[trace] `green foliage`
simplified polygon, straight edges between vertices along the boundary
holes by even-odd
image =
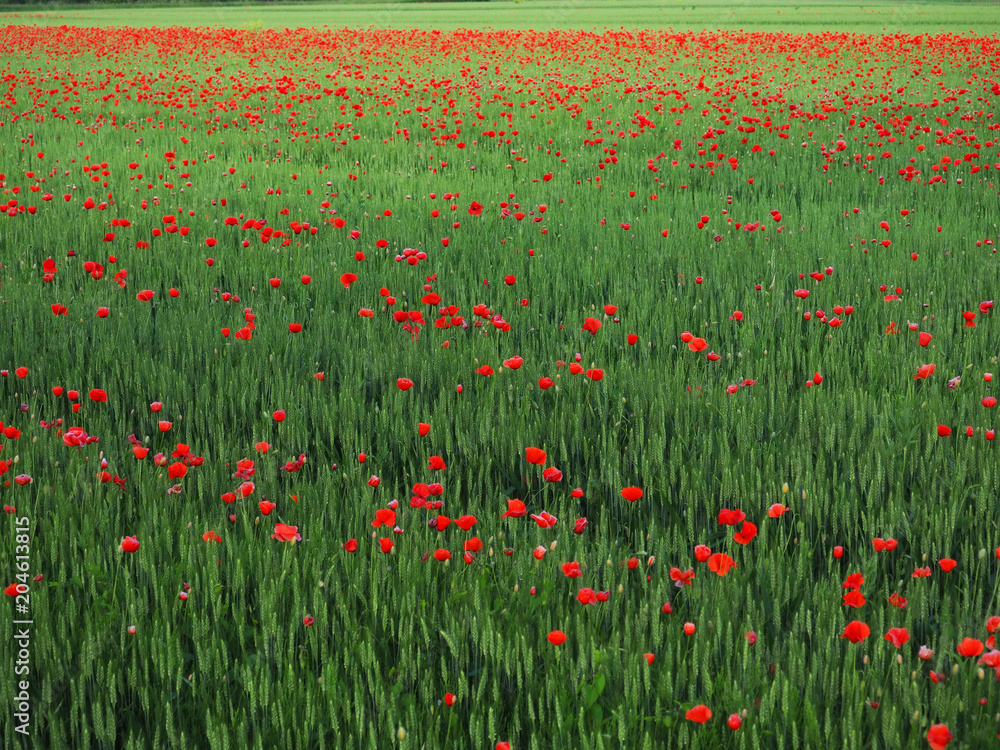
[[[96,127],[92,101],[74,122],[49,118],[0,128],[0,166],[10,186],[59,164],[44,187],[57,195],[34,215],[5,219],[0,231],[3,265],[2,419],[23,432],[3,446],[11,475],[30,473],[33,483],[2,488],[3,500],[32,522],[32,615],[34,747],[485,748],[507,738],[514,747],[924,747],[928,725],[945,721],[969,748],[995,737],[996,693],[953,648],[997,610],[997,445],[984,440],[983,373],[996,368],[1000,336],[990,314],[966,329],[959,313],[995,296],[995,255],[975,240],[997,235],[996,190],[975,180],[929,186],[838,161],[826,174],[816,145],[849,135],[852,155],[893,150],[892,165],[926,157],[903,133],[869,148],[845,117],[794,123],[790,140],[761,127],[742,144],[733,126],[722,149],[740,154],[740,167],[688,167],[707,125],[695,112],[635,139],[581,131],[584,119],[627,124],[639,93],[609,93],[583,103],[580,118],[549,110],[523,127],[520,155],[467,125],[468,150],[425,144],[416,119],[408,142],[397,136],[396,116],[363,117],[343,140],[288,137],[288,110],[259,108],[260,124],[227,127],[122,98],[114,103],[117,126]],[[512,329],[424,327],[416,341],[383,308],[382,286],[433,321],[437,308],[419,303],[432,273],[434,290],[472,323],[477,303],[501,312]],[[472,532],[431,530],[428,512],[407,505],[414,483],[442,481],[446,516],[477,515]],[[264,219],[276,229],[303,220],[320,228],[280,242],[223,222],[226,216]],[[151,461],[180,442],[206,460],[176,483]],[[374,512],[399,498],[397,547],[384,555],[371,537]],[[722,507],[741,508],[759,527],[759,537],[744,547],[715,519]],[[739,565],[723,579],[693,560],[696,543],[730,554]],[[510,497],[560,518],[550,531],[525,518],[499,520]],[[101,439],[78,450],[38,423],[59,418]],[[255,494],[226,505],[241,458],[256,460]],[[841,606],[842,580],[863,571],[868,604],[858,612]],[[525,446],[542,447],[565,478],[552,484],[523,459]],[[190,161],[191,187],[163,185],[167,151]],[[238,76],[242,60],[172,60],[204,81],[216,65]],[[804,311],[853,304],[841,329],[802,319]],[[544,225],[500,217],[499,203],[546,210]],[[722,358],[713,364],[680,343],[684,330],[703,336]],[[312,105],[322,133],[341,115],[336,97]],[[854,617],[870,624],[872,637],[857,646],[839,638]],[[220,328],[240,329],[248,306],[256,316],[252,341],[221,336]],[[582,585],[611,592],[607,602],[584,607],[574,598]],[[936,424],[975,425],[977,437],[937,438]],[[717,716],[703,727],[684,720],[685,710],[704,702]],[[881,638],[891,626],[908,627],[912,640],[898,651]],[[893,223],[892,248],[868,245],[883,218]],[[276,521],[298,526],[301,543],[273,541]],[[96,477],[101,459],[128,482],[125,491]],[[168,213],[192,231],[152,238]],[[568,373],[578,351],[583,367],[604,369],[600,382]],[[667,571],[695,566],[693,587],[675,587]],[[435,59],[419,75],[456,76],[455,64]],[[80,390],[80,413],[51,391],[54,385]],[[318,207],[325,198],[349,226],[334,230]],[[80,209],[84,195],[115,198],[107,211]],[[394,261],[407,246],[428,252],[418,267]],[[921,350],[907,320],[934,334],[933,347]],[[461,544],[475,534],[485,546],[468,565]],[[558,565],[575,559],[585,571],[581,580],[566,579]],[[4,747],[25,746],[4,713]],[[132,433],[152,451],[138,462],[125,438]],[[900,540],[895,552],[873,553],[874,536]],[[110,165],[95,184],[79,167],[104,161]],[[684,142],[684,164],[669,168],[673,138]],[[263,59],[256,75],[283,76],[280,62]],[[729,221],[763,221],[763,234],[737,230]],[[87,259],[106,264],[100,281],[80,269]],[[728,713],[747,712],[738,734],[724,726]],[[453,551],[447,564],[421,557],[441,546]],[[0,679],[0,704],[13,703],[13,681]],[[666,153],[655,185],[645,159]],[[78,185],[71,210],[60,202],[64,183]],[[131,221],[105,246],[111,217]],[[904,290],[898,302],[884,302],[881,283]],[[919,364],[937,363],[934,377],[914,381]],[[44,283],[41,264],[51,255],[60,269]],[[628,504],[619,490],[643,486],[642,500]],[[580,330],[588,315],[604,322],[595,336]],[[35,144],[23,149],[12,134],[30,128]],[[948,555],[960,566],[945,576],[934,564]],[[301,70],[321,83],[334,64]],[[128,555],[118,545],[135,533],[142,548]],[[944,686],[929,683],[927,667],[948,674]],[[430,455],[444,456],[447,471],[428,471]],[[558,649],[545,639],[556,628],[569,636]],[[302,453],[308,460],[297,473],[281,468]],[[956,88],[965,75],[950,69],[940,79]],[[915,656],[922,643],[936,650],[928,665]],[[515,112],[530,94],[506,90]],[[618,162],[597,172],[613,141]],[[150,67],[141,52],[117,66]],[[268,517],[256,505],[264,495],[278,505]],[[886,604],[897,591],[910,601],[904,610]],[[778,501],[792,509],[779,519],[766,516]],[[106,389],[108,403],[90,402],[90,388]],[[480,218],[465,212],[473,199],[488,207]],[[521,76],[539,72],[531,61],[516,61]],[[345,270],[360,277],[348,290],[338,281]],[[935,568],[928,580],[909,577],[924,564]],[[577,536],[572,521],[585,515],[591,525]],[[518,370],[500,364],[516,354],[525,360]],[[922,138],[939,155],[956,149]],[[818,284],[804,273],[833,268]],[[126,288],[111,280],[124,267]]]

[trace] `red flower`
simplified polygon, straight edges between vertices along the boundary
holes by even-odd
[[[298,533],[297,526],[291,526],[281,523],[277,523],[275,529],[275,533],[271,535],[271,538],[281,542],[290,542],[301,541],[301,534]]]
[[[757,529],[756,525],[748,521],[744,521],[741,531],[734,535],[734,540],[739,543],[745,545],[749,543],[757,534]]]
[[[557,482],[561,480],[563,476],[563,472],[555,467],[551,467],[544,470],[543,477],[547,482]]]
[[[528,514],[524,502],[518,499],[508,499],[508,509],[501,517],[501,519],[509,517],[518,518]]]
[[[672,580],[678,588],[684,585],[691,586],[695,575],[693,568],[683,571],[673,566],[670,570],[670,576]]]
[[[870,634],[870,628],[863,622],[855,620],[846,625],[841,638],[846,638],[855,644],[867,638]]]
[[[140,543],[135,536],[125,537],[121,543],[121,549],[125,552],[134,553],[139,549]]]
[[[725,576],[728,571],[737,567],[736,563],[727,555],[723,553],[715,553],[710,556],[707,561],[709,570],[720,576]]]
[[[723,508],[718,515],[718,523],[721,525],[735,525],[744,520],[746,516],[745,513],[740,510],[732,510]]]
[[[978,656],[984,651],[984,646],[982,642],[974,638],[965,638],[956,646],[956,651],[961,655],[967,657],[973,657]]]
[[[563,563],[561,567],[564,574],[569,578],[582,577],[582,572],[578,562],[574,561]]]
[[[529,447],[525,449],[526,459],[529,463],[540,465],[545,463],[547,456],[546,452],[536,447]]]
[[[842,605],[854,608],[859,608],[866,603],[866,597],[858,591],[850,591],[843,595]]]
[[[547,637],[550,642],[554,645],[558,646],[562,644],[566,641],[567,636],[563,631],[559,630],[554,630],[549,633]]]
[[[630,486],[621,490],[622,497],[631,502],[634,502],[643,497],[643,490],[638,487]]]
[[[898,648],[905,644],[910,638],[907,628],[899,628],[893,627],[885,634],[884,639],[888,641]]]
[[[946,724],[937,724],[931,726],[926,736],[928,742],[932,750],[945,750],[947,745],[954,737],[951,733]]]
[[[697,705],[687,711],[685,715],[685,719],[697,723],[702,724],[710,720],[712,716],[712,712],[706,705]]]

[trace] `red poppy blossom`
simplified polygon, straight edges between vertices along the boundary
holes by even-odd
[[[735,525],[744,520],[746,516],[744,512],[740,510],[733,510],[722,508],[718,515],[718,523],[721,525]]]
[[[122,550],[125,552],[132,553],[136,552],[140,548],[140,543],[134,535],[123,539],[120,545]]]
[[[944,750],[948,744],[954,737],[946,724],[935,724],[930,727],[926,736],[929,745],[932,750]]]
[[[283,523],[278,523],[275,527],[275,531],[270,537],[280,542],[292,542],[301,541],[302,537],[298,532],[298,526],[290,526]]]
[[[544,470],[543,475],[544,480],[548,482],[557,482],[561,480],[563,476],[562,471],[555,467],[550,467]]]
[[[501,517],[501,519],[509,517],[518,518],[527,514],[525,503],[518,499],[508,499],[508,509]]]
[[[737,543],[745,545],[749,543],[757,534],[757,529],[756,525],[748,521],[744,521],[741,531],[734,535],[734,539]]]
[[[684,718],[695,723],[703,724],[710,720],[713,714],[711,710],[706,705],[697,705],[687,711]]]
[[[888,641],[898,648],[902,647],[908,641],[910,637],[907,629],[895,627],[889,629],[885,635],[884,640]]]
[[[855,644],[867,638],[870,634],[870,629],[865,623],[855,620],[846,625],[840,638],[846,638]]]
[[[715,573],[721,577],[726,575],[730,569],[734,569],[738,566],[729,556],[723,553],[714,553],[707,560],[709,570]]]
[[[634,502],[643,497],[643,490],[638,487],[630,486],[621,490],[621,496],[630,502]]]
[[[526,459],[530,464],[543,465],[547,458],[546,452],[536,447],[529,447],[525,449]]]
[[[983,643],[978,639],[966,637],[956,646],[956,650],[959,655],[967,657],[975,657],[980,655],[984,649]]]

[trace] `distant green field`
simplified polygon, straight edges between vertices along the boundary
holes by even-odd
[[[935,3],[741,2],[649,0],[578,2],[574,0],[547,0],[540,2],[310,4],[264,5],[257,4],[193,7],[178,5],[159,7],[38,9],[27,5],[0,15],[0,20],[22,24],[94,26],[124,25],[145,27],[206,26],[287,28],[316,27],[436,28],[444,30],[460,28],[528,29],[671,28],[679,30],[734,29],[810,32],[825,30],[846,30],[869,33],[905,31],[915,33],[960,32],[991,33],[1000,27],[1000,4],[939,2]]]

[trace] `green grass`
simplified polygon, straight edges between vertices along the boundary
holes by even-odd
[[[191,6],[186,4],[133,7],[84,7],[69,5],[50,11],[46,5],[13,6],[0,16],[20,24],[48,25],[169,27],[174,25],[240,27],[250,24],[272,28],[323,27],[456,29],[460,28],[535,29],[671,28],[676,30],[733,29],[782,31],[803,33],[836,30],[869,33],[904,31],[910,33],[968,32],[990,33],[1000,25],[1000,7],[992,3],[920,2],[720,2],[716,0],[601,0],[585,3],[580,0],[532,0],[526,2],[427,3],[313,3]]]
[[[950,750],[994,743],[1000,702],[994,676],[954,650],[964,636],[987,640],[986,618],[999,613],[998,446],[985,435],[996,417],[980,400],[995,391],[1000,328],[978,305],[997,296],[996,38],[786,34],[299,32],[0,28],[7,98],[0,112],[0,189],[12,216],[0,217],[0,420],[22,432],[2,439],[6,472],[3,499],[2,587],[24,575],[31,588],[31,739],[20,737],[9,709],[0,714],[4,747],[488,748],[505,739],[520,748],[925,748],[929,726],[945,722],[956,736]],[[181,443],[205,461],[177,480],[152,462]],[[512,497],[560,519],[553,530],[501,515]],[[747,546],[717,520],[721,508],[741,509],[760,531]],[[698,543],[732,556],[738,567],[720,578],[694,558]],[[255,460],[254,494],[227,504],[240,459]],[[442,483],[440,511],[410,508],[415,484]],[[29,570],[15,567],[16,518],[30,522]],[[864,607],[843,606],[843,581],[862,572]],[[427,526],[437,514],[478,517],[472,531]],[[101,440],[80,448],[65,446],[58,432],[75,425]],[[415,340],[391,311],[422,311],[426,321]],[[371,521],[396,498],[400,536]],[[840,637],[855,618],[872,629],[856,646]],[[14,662],[13,624],[0,624],[5,666]],[[890,627],[907,627],[911,640],[898,650],[882,638]],[[277,521],[298,527],[300,543],[272,540]],[[704,703],[715,715],[705,726],[685,720],[685,711]],[[13,666],[0,680],[0,704],[14,704]],[[606,603],[580,605],[580,587],[609,592]],[[471,325],[433,325],[448,304]],[[672,568],[696,570],[692,587],[674,586]],[[408,247],[428,253],[415,267],[395,259]],[[473,535],[484,545],[467,565],[461,550]],[[707,339],[701,354],[682,343],[685,331]],[[127,487],[100,481],[102,458]],[[526,463],[529,445],[549,453],[543,466]],[[898,539],[895,551],[874,552],[873,538]],[[265,241],[253,218],[288,236]],[[822,309],[842,327],[803,319]],[[253,339],[235,339],[252,310]],[[573,560],[584,574],[571,580],[560,567]],[[934,338],[922,349],[909,321]],[[636,503],[620,495],[630,485],[645,491]],[[119,548],[133,534],[142,545],[134,554]],[[395,538],[392,554],[381,553],[377,537]],[[546,639],[557,628],[569,636],[558,648]],[[151,448],[139,461],[127,437]],[[725,718],[747,712],[736,733]],[[64,390],[79,390],[78,414]],[[305,453],[299,472],[282,468]]]

